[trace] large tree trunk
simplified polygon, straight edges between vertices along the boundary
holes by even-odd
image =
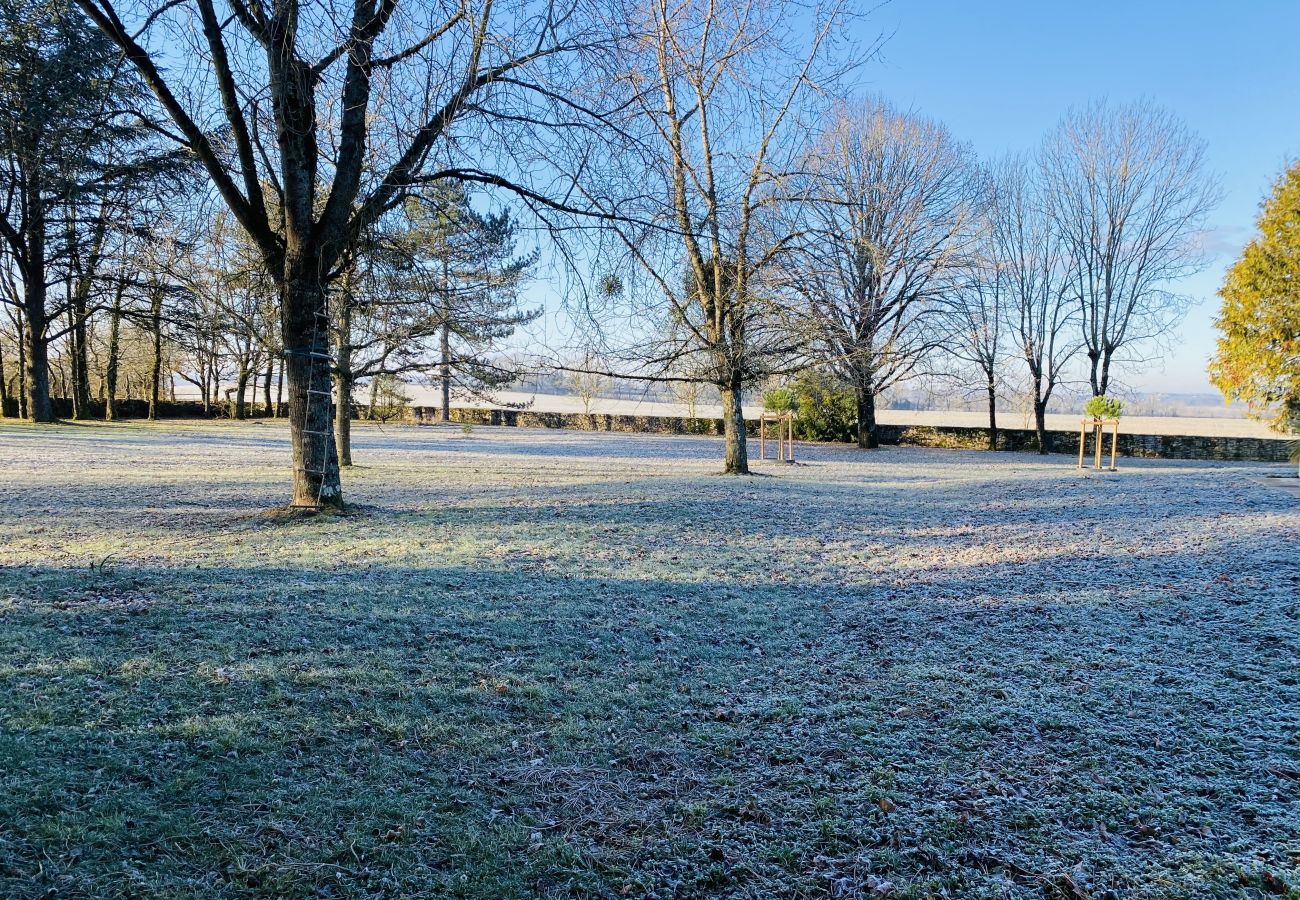
[[[879,437],[876,419],[875,400],[875,393],[871,388],[859,385],[856,390],[857,410],[857,437],[858,447],[862,449],[875,449],[879,447]]]
[[[110,316],[107,358],[104,383],[105,421],[114,421],[116,417],[115,402],[118,383],[121,301],[125,282],[119,282],[114,299],[114,303]]]
[[[747,451],[747,439],[742,402],[742,392],[739,386],[734,385],[720,386],[720,391],[724,423],[724,439],[725,447],[724,474],[749,474]]]
[[[337,300],[340,306],[337,318],[336,355],[333,379],[334,383],[334,436],[339,466],[352,466],[351,445],[352,392],[355,383],[351,368],[351,308],[345,296]]]
[[[333,413],[326,292],[318,274],[322,268],[318,260],[287,260],[281,296],[282,332],[288,388],[289,422],[294,467],[292,506],[342,508],[342,499],[339,465],[332,426]]]
[[[46,325],[44,272],[26,285],[24,299],[26,327],[24,336],[26,396],[27,415],[30,421],[38,423],[52,423],[54,419],[50,390],[50,369],[48,357],[48,343],[45,337]]]
[[[989,440],[988,449],[994,451],[998,450],[998,432],[996,412],[996,386],[991,380],[987,385],[989,421]]]
[[[29,178],[25,200],[28,218],[26,239],[27,261],[24,288],[24,314],[26,321],[26,369],[28,418],[35,423],[52,423],[54,418],[50,392],[50,376],[48,355],[46,307],[45,226],[44,204],[36,177]]]
[[[444,322],[441,329],[441,360],[440,367],[441,389],[441,422],[450,423],[451,362],[450,353],[450,328],[448,323]]]

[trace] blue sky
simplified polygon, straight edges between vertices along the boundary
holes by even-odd
[[[1183,290],[1198,299],[1163,364],[1124,379],[1138,389],[1185,392],[1211,391],[1204,369],[1215,340],[1216,291],[1223,273],[1251,232],[1259,202],[1287,161],[1300,154],[1300,0],[1266,0],[1165,2],[1077,0],[984,0],[893,0],[867,18],[866,29],[890,34],[880,59],[862,73],[863,88],[883,94],[897,105],[939,119],[983,156],[1032,149],[1068,108],[1102,96],[1119,102],[1146,97],[1172,109],[1207,141],[1209,165],[1221,178],[1225,198],[1210,218],[1210,244],[1217,252],[1206,272],[1186,281]]]

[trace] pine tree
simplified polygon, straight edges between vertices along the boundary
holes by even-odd
[[[1228,400],[1246,401],[1255,415],[1270,419],[1274,429],[1300,432],[1300,162],[1296,162],[1277,180],[1269,197],[1264,201],[1257,223],[1258,234],[1245,248],[1240,259],[1229,269],[1219,293],[1223,306],[1216,323],[1221,333],[1209,370],[1211,379]]]
[[[411,289],[427,296],[439,319],[438,367],[443,421],[448,421],[452,389],[484,397],[516,380],[519,373],[493,356],[493,351],[518,328],[539,318],[541,311],[520,308],[519,293],[538,257],[536,252],[516,257],[516,223],[507,209],[497,213],[480,213],[473,208],[470,194],[463,185],[455,184],[425,196],[413,198],[406,206],[407,228],[401,239],[410,265]]]

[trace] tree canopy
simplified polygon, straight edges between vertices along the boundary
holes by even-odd
[[[1257,220],[1258,233],[1246,246],[1239,260],[1229,269],[1219,293],[1223,305],[1216,323],[1221,333],[1209,370],[1211,379],[1228,400],[1246,401],[1257,415],[1269,418],[1278,430],[1300,431],[1300,160],[1279,177]]]

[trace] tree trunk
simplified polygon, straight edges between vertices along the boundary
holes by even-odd
[[[24,313],[26,321],[26,370],[28,419],[37,423],[52,423],[54,418],[50,392],[50,376],[48,355],[46,305],[45,228],[44,204],[37,178],[31,177],[28,181],[24,199],[28,218],[26,239],[27,261],[24,288]]]
[[[294,466],[292,506],[342,508],[342,499],[339,465],[332,427],[333,414],[326,293],[318,274],[323,267],[313,259],[286,260],[281,306],[283,342],[287,375],[290,434]]]
[[[210,403],[220,411],[221,405],[221,394],[220,373],[218,361],[215,353],[209,354],[208,364],[209,368],[208,379],[211,394]]]
[[[1100,351],[1096,351],[1089,349],[1086,354],[1089,362],[1089,381],[1093,396],[1099,396],[1103,394],[1103,387],[1101,383],[1100,372],[1101,365],[1100,360]]]
[[[264,403],[264,415],[268,418],[273,416],[273,405],[271,387],[274,371],[274,360],[272,359],[268,364],[263,383]]]
[[[274,412],[274,418],[280,418],[283,407],[284,386],[285,378],[285,365],[282,358],[277,377],[277,385]]]
[[[995,452],[998,448],[998,432],[996,412],[996,390],[995,385],[991,380],[987,385],[989,421],[989,442],[988,449]]]
[[[73,407],[73,419],[77,420],[89,418],[90,391],[89,377],[87,323],[88,318],[86,288],[79,283],[73,293],[69,310],[70,326],[70,364],[71,396]]]
[[[27,408],[29,421],[40,423],[53,423],[54,417],[50,393],[48,347],[44,334],[45,329],[44,306],[44,286],[42,277],[31,282],[26,289],[26,332],[25,337]]]
[[[450,331],[449,324],[444,321],[441,330],[441,362],[440,367],[441,389],[441,422],[450,423],[451,362],[450,355]]]
[[[115,403],[118,381],[120,328],[122,295],[125,283],[119,282],[110,316],[107,358],[104,383],[105,421],[114,421],[116,417]]]
[[[247,394],[249,382],[252,375],[251,370],[247,362],[241,362],[237,375],[236,390],[233,405],[233,418],[237,420],[246,420],[248,411]]]
[[[0,417],[7,417],[7,408],[10,397],[6,370],[5,366],[3,341],[0,341]]]
[[[366,418],[372,421],[376,419],[375,409],[378,397],[379,379],[379,375],[375,375],[371,380],[369,388],[369,394]],[[380,360],[379,368],[381,370],[386,361],[386,353]]]
[[[1035,427],[1038,444],[1038,452],[1042,455],[1047,455],[1051,450],[1050,438],[1045,426],[1046,402],[1035,398],[1034,405]]]
[[[870,387],[860,386],[856,389],[857,409],[857,440],[859,449],[875,449],[879,447],[879,437],[876,416],[874,391]]]
[[[742,392],[739,386],[733,384],[720,387],[724,424],[724,437],[725,449],[724,474],[749,474],[747,451],[747,439],[742,402]]]
[[[26,360],[26,343],[25,317],[20,308],[17,314],[16,324],[18,333],[17,347],[18,353],[18,389],[19,419],[28,419],[28,380]]]
[[[334,436],[339,466],[352,466],[351,442],[352,395],[354,380],[351,368],[351,307],[346,297],[338,297],[340,307],[337,318],[336,346],[337,350],[333,377],[334,385]]]
[[[151,374],[148,419],[155,422],[159,416],[159,397],[162,369],[162,338],[161,315],[162,294],[161,290],[155,290],[151,299],[150,319],[152,343]]]

